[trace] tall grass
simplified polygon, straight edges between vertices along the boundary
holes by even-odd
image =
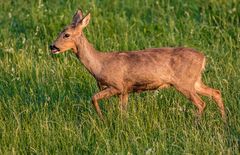
[[[150,0],[128,1],[115,0],[91,1],[84,0],[80,1],[75,0],[57,1],[43,1],[18,0],[14,1],[0,1],[0,150],[0,154],[105,154],[240,154],[240,69],[240,53],[239,49],[240,35],[240,3],[236,0],[212,0],[208,1],[198,0],[174,0],[170,1],[166,0],[156,1]],[[132,94],[129,99],[129,105],[127,113],[122,116],[118,109],[118,101],[115,97],[100,102],[105,115],[105,122],[100,121],[90,102],[92,94],[98,91],[94,80],[71,52],[60,55],[51,55],[49,51],[48,46],[55,38],[65,25],[69,24],[72,16],[77,8],[82,8],[86,14],[89,10],[92,15],[91,22],[85,32],[86,36],[99,51],[121,51],[168,46],[181,46],[192,47],[201,51],[208,57],[207,65],[204,75],[205,83],[222,91],[228,117],[228,124],[223,123],[216,105],[211,99],[203,98],[207,104],[202,120],[197,124],[194,113],[196,109],[194,105],[173,89],[163,90],[155,92],[147,92],[140,94]]]

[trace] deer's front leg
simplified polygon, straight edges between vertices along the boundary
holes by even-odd
[[[117,89],[110,87],[108,88],[107,88],[95,94],[92,98],[92,102],[100,118],[103,119],[103,114],[102,116],[101,110],[98,103],[98,100],[105,98],[106,98],[110,97],[119,93],[119,91]]]
[[[122,94],[120,94],[119,98],[120,96],[120,110],[122,111],[127,109],[128,98],[128,94],[126,93]]]

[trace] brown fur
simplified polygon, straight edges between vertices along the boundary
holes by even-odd
[[[114,95],[119,95],[120,99],[120,105],[121,109],[126,109],[128,100],[128,94],[131,92],[140,92],[148,90],[154,90],[170,86],[174,86],[179,91],[194,103],[198,109],[198,115],[201,115],[206,105],[198,95],[199,94],[211,97],[215,100],[220,109],[223,118],[225,117],[224,106],[220,91],[206,86],[201,80],[201,74],[205,65],[205,56],[201,53],[193,49],[181,47],[182,48],[154,48],[137,51],[125,52],[109,52],[107,53],[99,52],[93,48],[84,35],[82,31],[88,24],[90,19],[90,14],[83,18],[81,10],[78,10],[74,16],[72,24],[71,24],[63,30],[55,41],[50,47],[53,53],[60,53],[72,48],[73,51],[90,73],[94,76],[97,81],[100,91],[92,97],[92,102],[100,117],[102,118],[102,114],[98,104],[98,100],[110,97]]]

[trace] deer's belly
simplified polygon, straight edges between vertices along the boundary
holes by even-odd
[[[169,86],[169,84],[163,83],[144,83],[138,84],[139,83],[135,84],[128,90],[135,92],[140,92],[150,90],[155,90],[167,87]]]

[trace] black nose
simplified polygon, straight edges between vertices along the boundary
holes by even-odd
[[[55,45],[50,45],[49,47],[52,51],[55,47]]]
[[[54,45],[50,45],[49,48],[52,50],[56,50],[60,51],[60,49]]]

